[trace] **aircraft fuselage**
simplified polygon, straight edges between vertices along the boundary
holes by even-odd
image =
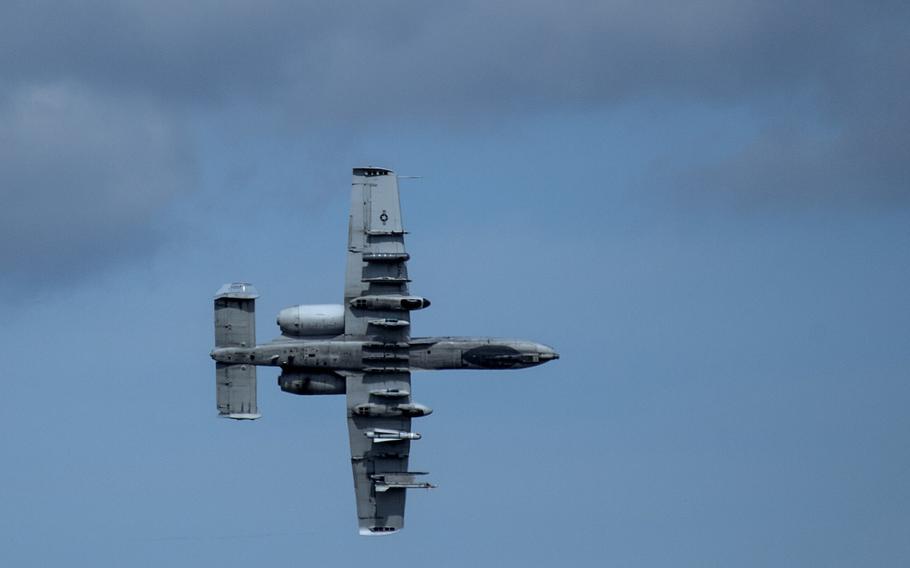
[[[401,344],[339,338],[297,338],[283,337],[269,343],[252,347],[231,347],[215,349],[211,355],[215,361],[228,364],[244,363],[259,366],[277,366],[286,370],[301,369],[328,371],[362,371],[381,363],[385,365],[398,363],[413,370],[486,369],[525,368],[541,364],[559,357],[553,349],[541,344],[523,340],[465,337],[440,337],[412,338],[408,344]]]

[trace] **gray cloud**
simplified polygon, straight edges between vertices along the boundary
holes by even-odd
[[[129,243],[145,239],[156,207],[188,188],[192,150],[179,130],[180,117],[229,104],[276,116],[299,133],[351,129],[376,117],[399,120],[487,119],[498,114],[598,108],[639,101],[749,107],[764,127],[760,136],[725,162],[702,164],[694,174],[698,184],[742,193],[774,196],[844,194],[907,198],[910,113],[902,99],[910,83],[903,55],[908,52],[907,3],[670,1],[486,2],[292,2],[288,1],[118,2],[99,0],[77,4],[6,2],[0,10],[0,114],[3,118],[0,184],[5,198],[17,204],[5,212],[3,262],[14,262],[24,249],[47,265],[60,261],[59,246],[91,248],[115,235]],[[92,205],[77,217],[63,214],[80,203]],[[792,99],[812,112],[786,107]],[[37,203],[58,204],[38,213]]]
[[[77,79],[118,90],[132,90],[170,100],[203,102],[235,97],[269,100],[289,98],[327,106],[335,113],[399,112],[416,106],[438,112],[451,104],[456,111],[484,106],[499,108],[513,105],[603,103],[641,95],[685,96],[730,101],[805,86],[849,88],[830,103],[849,103],[856,75],[868,76],[868,64],[881,59],[904,35],[897,24],[908,11],[899,4],[725,2],[718,0],[682,3],[665,0],[646,2],[465,2],[440,6],[423,2],[307,3],[277,1],[265,2],[100,2],[64,7],[36,2],[9,9],[1,29],[10,47],[0,59],[5,76],[17,80]]]
[[[0,178],[3,206],[0,210],[0,260],[6,281],[81,274],[87,265],[96,266],[128,253],[153,247],[154,241],[150,218],[175,194],[191,186],[192,167],[185,157],[184,140],[171,115],[146,102],[121,96],[111,97],[66,82],[17,88],[7,93],[0,114]]]

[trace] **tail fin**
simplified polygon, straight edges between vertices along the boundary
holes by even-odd
[[[215,348],[228,347],[255,347],[255,299],[259,296],[253,286],[247,283],[238,282],[222,286],[215,295],[214,304],[215,334]],[[216,363],[216,394],[219,416],[234,419],[255,419],[260,417],[257,405],[257,382],[255,365]]]

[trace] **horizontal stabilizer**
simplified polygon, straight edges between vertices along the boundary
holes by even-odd
[[[216,348],[251,348],[256,346],[255,325],[255,300],[258,296],[254,287],[247,283],[239,282],[225,285],[217,292],[214,300],[215,344]],[[219,416],[239,420],[252,420],[260,417],[257,405],[257,380],[255,365],[216,362],[216,399]]]
[[[257,388],[256,367],[252,365],[216,363],[216,393],[218,413],[220,417],[242,420],[252,420],[261,417],[257,405]]]

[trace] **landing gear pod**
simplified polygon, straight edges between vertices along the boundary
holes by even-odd
[[[384,296],[368,295],[352,299],[349,303],[352,308],[374,310],[400,310],[407,311],[423,309],[431,305],[431,301],[423,297],[413,296],[404,296],[396,295]]]

